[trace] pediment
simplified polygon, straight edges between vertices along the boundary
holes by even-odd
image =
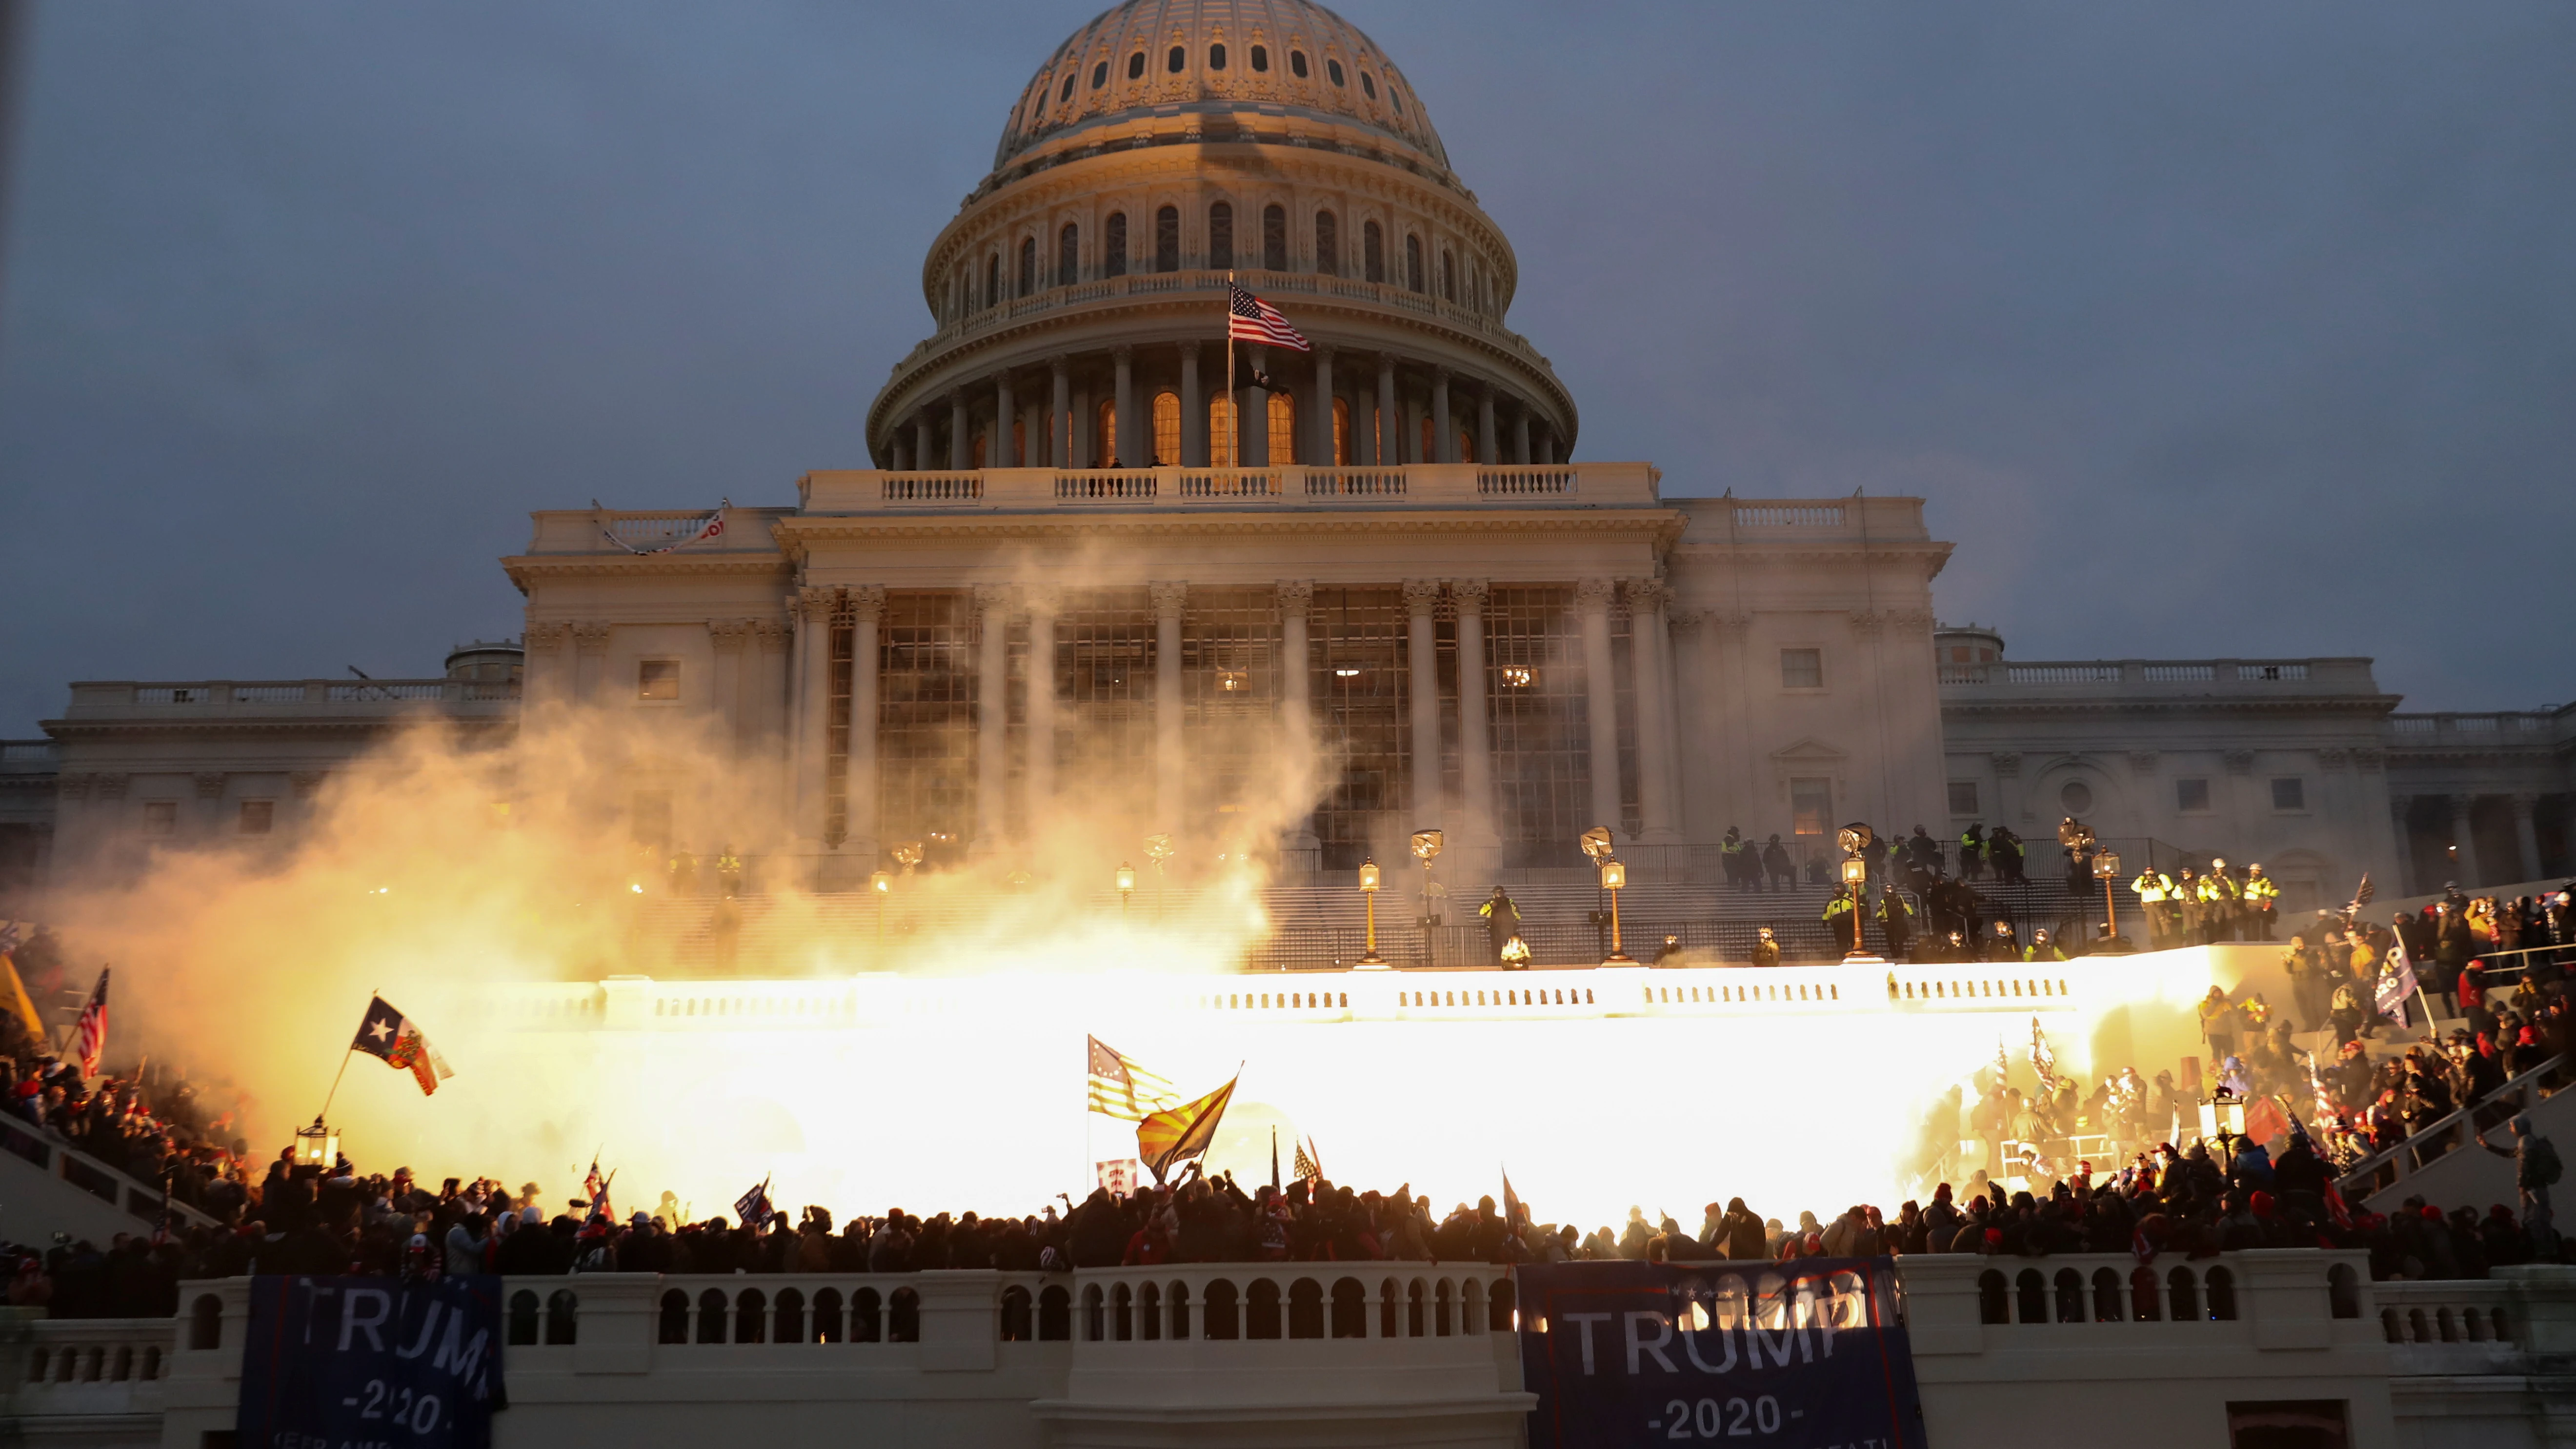
[[[1840,764],[1848,758],[1846,753],[1812,737],[1799,740],[1772,753],[1769,758],[1780,764]]]

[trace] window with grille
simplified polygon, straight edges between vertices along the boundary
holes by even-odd
[[[1315,218],[1315,247],[1316,269],[1320,274],[1337,276],[1340,272],[1338,256],[1338,227],[1336,214],[1329,210],[1317,211]]]
[[[1379,223],[1372,220],[1364,223],[1363,232],[1364,279],[1373,283],[1383,283],[1386,279],[1383,233]]]
[[[1423,293],[1425,286],[1422,245],[1418,236],[1409,234],[1405,239],[1406,288],[1416,293]]]
[[[1059,230],[1056,286],[1071,286],[1079,280],[1079,227],[1073,223],[1066,223]]]
[[[1404,813],[1409,797],[1410,737],[1405,656],[1408,620],[1399,588],[1316,588],[1310,617],[1311,693],[1328,787],[1313,817],[1325,869],[1352,869],[1383,844],[1382,865],[1411,830]]]
[[[1124,276],[1127,271],[1128,224],[1125,212],[1112,212],[1105,220],[1102,244],[1103,275],[1109,277]]]
[[[1210,205],[1207,223],[1207,266],[1212,270],[1231,270],[1234,266],[1233,213],[1230,203],[1221,201]]]
[[[1781,682],[1784,688],[1797,689],[1821,688],[1823,684],[1822,675],[1821,650],[1816,648],[1785,648],[1780,651]]]
[[[1105,469],[1119,466],[1117,443],[1117,413],[1114,399],[1101,401],[1096,410],[1097,423],[1094,432],[1096,454],[1092,466]]]
[[[1270,795],[1281,759],[1276,727],[1276,702],[1280,694],[1277,614],[1274,589],[1193,589],[1187,598],[1183,634],[1184,754],[1187,772],[1186,798],[1192,811],[1223,838],[1230,826],[1254,826],[1256,807]]]
[[[1498,829],[1509,865],[1519,866],[1579,864],[1573,842],[1594,822],[1584,818],[1589,812],[1589,736],[1578,627],[1570,587],[1495,587],[1485,607],[1486,642],[1492,690],[1491,740]]]
[[[1266,410],[1268,449],[1268,463],[1273,466],[1283,466],[1296,462],[1296,410],[1293,395],[1273,392],[1267,395]]]
[[[879,823],[883,840],[925,840],[936,833],[962,838],[973,828],[975,674],[971,599],[958,591],[889,594],[880,622]],[[838,701],[841,720],[847,720],[847,703]],[[834,689],[843,691],[836,660]]]
[[[1264,208],[1263,216],[1263,267],[1274,272],[1288,270],[1288,233],[1285,207],[1274,204]]]
[[[1793,778],[1790,783],[1793,830],[1797,836],[1822,836],[1829,832],[1832,813],[1831,781],[1826,778]]]
[[[2303,777],[2282,777],[2271,780],[2271,788],[2274,809],[2281,811],[2302,811],[2306,809]]]
[[[1332,403],[1333,439],[1331,466],[1343,467],[1351,466],[1351,411],[1348,399],[1336,397]]]
[[[1141,780],[1141,799],[1134,802],[1140,812],[1151,804],[1151,783],[1155,757],[1155,623],[1147,593],[1142,587],[1076,592],[1067,596],[1058,623],[1057,690],[1065,756],[1059,778],[1070,781]]]
[[[1237,467],[1239,435],[1236,403],[1230,395],[1220,394],[1209,401],[1209,437],[1211,466],[1219,468]]]
[[[1152,432],[1155,466],[1179,466],[1180,460],[1181,407],[1179,397],[1174,392],[1164,391],[1155,394],[1152,401]]]
[[[1018,281],[1018,295],[1025,298],[1037,289],[1037,242],[1035,237],[1024,237],[1019,252]]]
[[[1949,808],[1951,815],[1973,817],[1980,813],[1978,783],[1973,781],[1950,781],[1948,785]]]
[[[680,661],[666,659],[649,659],[638,662],[638,695],[639,700],[656,701],[677,700],[680,696]]]
[[[1180,266],[1180,230],[1179,217],[1176,207],[1164,206],[1156,212],[1155,269],[1158,273],[1176,272]]]
[[[2184,812],[2205,812],[2211,809],[2210,781],[2205,778],[2188,778],[2176,780],[2177,809]]]

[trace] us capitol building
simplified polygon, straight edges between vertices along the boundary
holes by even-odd
[[[712,538],[698,513],[546,510],[504,571],[526,597],[524,658],[506,645],[462,649],[447,679],[78,683],[45,740],[10,743],[0,767],[0,872],[10,889],[135,859],[158,839],[289,835],[319,787],[405,716],[435,710],[492,739],[539,712],[576,703],[712,733],[787,827],[738,846],[806,887],[853,888],[902,840],[945,841],[961,860],[1015,861],[1059,802],[1208,847],[1274,851],[1290,873],[1401,859],[1409,831],[1440,826],[1462,870],[1573,868],[1578,834],[1608,823],[1639,868],[1707,876],[1728,827],[1814,846],[1850,817],[1953,839],[1967,823],[2011,824],[2050,871],[2056,820],[2079,813],[2109,838],[2265,860],[2293,908],[2341,899],[2364,869],[2405,886],[2519,881],[2566,868],[2572,715],[2403,715],[2361,659],[2018,662],[1991,629],[1936,627],[1931,584],[1951,558],[1912,497],[1712,498],[1691,468],[1584,458],[1576,398],[1507,318],[1520,281],[1511,244],[1452,167],[1422,96],[1364,33],[1301,0],[1137,0],[1104,13],[1057,47],[1008,106],[992,166],[931,246],[919,279],[934,330],[897,363],[865,415],[865,465],[803,475],[791,506],[727,507]],[[679,766],[635,772],[638,839],[715,846],[710,810]],[[1226,347],[1228,275],[1278,306],[1314,349]],[[1269,839],[1240,835],[1283,790],[1318,802]],[[1292,762],[1325,762],[1307,791]]]

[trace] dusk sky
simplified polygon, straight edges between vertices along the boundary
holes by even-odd
[[[1551,358],[1583,411],[1577,459],[1652,459],[1669,494],[1919,494],[1956,554],[1934,588],[1943,619],[1999,624],[2015,658],[2369,655],[2410,709],[2527,707],[2576,695],[2568,620],[2576,448],[2576,8],[2565,4],[1395,4],[1344,7],[1409,73],[1461,174],[1519,251],[1514,327]],[[1061,4],[205,3],[39,0],[24,83],[0,280],[0,736],[32,737],[74,680],[430,676],[452,642],[517,634],[520,600],[494,561],[526,543],[531,508],[791,503],[800,471],[865,465],[863,411],[930,320],[918,287],[922,252],[984,172],[1019,87],[1093,8]]]

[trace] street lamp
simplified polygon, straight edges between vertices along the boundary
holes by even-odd
[[[876,941],[880,953],[884,945],[887,901],[890,895],[893,877],[889,872],[880,869],[873,872],[868,881],[877,901]]]
[[[1375,942],[1374,909],[1375,896],[1382,886],[1381,868],[1370,858],[1365,858],[1358,872],[1359,888],[1363,894],[1366,914],[1365,954],[1354,964],[1360,969],[1387,969],[1387,964],[1378,953]]]
[[[2095,877],[2102,882],[2105,893],[2108,934],[2117,937],[2116,906],[2114,883],[2122,866],[2117,852],[2105,850],[2093,856],[2092,867]]]
[[[1121,897],[1122,921],[1127,917],[1130,899],[1135,888],[1137,879],[1135,870],[1130,863],[1122,862],[1115,872],[1116,887]]]
[[[1855,854],[1846,857],[1841,864],[1841,877],[1851,896],[1852,940],[1851,955],[1867,955],[1865,940],[1865,914],[1867,863],[1862,856]]]
[[[1599,866],[1600,884],[1610,895],[1611,950],[1604,964],[1620,963],[1633,964],[1632,959],[1624,952],[1619,907],[1619,893],[1626,883],[1624,864],[1614,858],[1603,858]]]

